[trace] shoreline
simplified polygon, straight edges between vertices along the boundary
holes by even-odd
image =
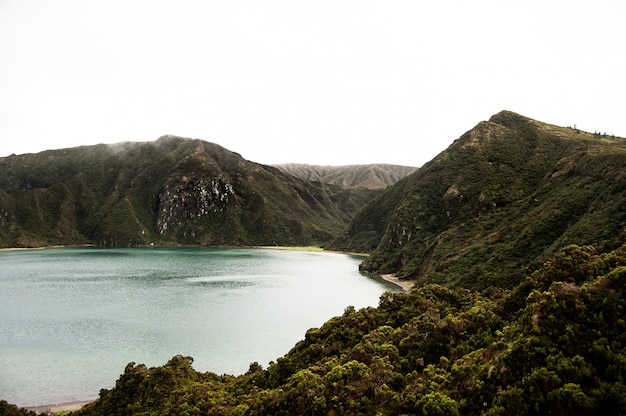
[[[8,247],[0,248],[0,252],[5,251],[21,251],[42,250],[60,248],[84,247],[97,247],[96,245],[90,244],[84,244],[82,245],[54,245],[50,246],[30,247]]]
[[[67,246],[46,246],[44,247],[14,247],[0,248],[0,251],[22,251],[39,250],[43,250],[53,248],[62,248]]]
[[[94,400],[90,400],[88,401],[77,401],[67,402],[56,404],[45,405],[39,406],[25,406],[22,408],[32,411],[36,412],[40,414],[44,413],[51,413],[55,414],[60,412],[71,411],[75,411],[80,409],[86,405],[94,402]]]
[[[318,246],[273,246],[269,245],[263,246],[248,245],[224,246],[219,245],[215,246],[191,245],[160,245],[150,244],[130,247],[124,246],[116,246],[112,247],[89,244],[40,246],[34,247],[0,247],[0,252],[5,251],[23,251],[40,250],[60,248],[80,248],[84,247],[107,248],[169,248],[174,247],[209,248],[231,248],[254,249],[269,249],[295,251],[318,252],[334,253],[351,255],[363,257],[369,257],[368,253],[351,252],[338,250],[331,250]]]
[[[243,248],[268,249],[294,251],[317,252],[335,253],[361,257],[368,257],[369,253],[345,252],[347,251],[328,250],[322,247],[316,246],[235,246],[232,248]],[[377,276],[389,283],[393,284],[400,288],[405,292],[410,292],[414,285],[413,282],[409,282],[401,281],[392,274],[382,274]],[[92,244],[83,244],[85,245],[69,246],[61,245],[38,247],[16,247],[0,248],[0,252],[3,251],[39,250],[54,248],[79,247],[98,247]],[[151,245],[143,247],[171,247],[169,246],[160,246]],[[192,247],[205,247],[203,246],[189,246]]]
[[[410,292],[415,284],[412,282],[402,281],[398,278],[391,274],[382,274],[384,275],[379,275],[382,279],[399,287],[405,292]]]
[[[351,252],[336,250],[332,250],[326,249],[322,247],[316,246],[246,246],[246,248],[263,249],[269,249],[289,251],[320,252],[342,254],[363,257],[367,257],[370,255],[366,253]]]

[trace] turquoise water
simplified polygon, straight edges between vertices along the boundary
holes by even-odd
[[[246,372],[250,363],[257,362],[264,366],[288,352],[293,345],[303,338],[307,329],[320,326],[331,317],[342,314],[347,306],[363,307],[376,306],[382,292],[396,289],[387,283],[359,274],[358,265],[362,258],[342,254],[260,249],[150,248],[107,249],[83,247],[0,252],[0,398],[22,406],[95,399],[100,389],[112,387],[128,362],[134,362],[154,366],[162,365],[176,354],[193,356],[195,370],[234,374]]]

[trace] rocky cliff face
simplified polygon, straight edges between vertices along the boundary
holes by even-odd
[[[212,179],[200,178],[196,180],[191,180],[185,176],[181,178],[175,183],[166,185],[159,194],[158,199],[157,229],[160,235],[164,235],[170,230],[181,229],[184,225],[185,221],[223,211],[229,207],[229,197],[235,195],[233,187],[226,178],[220,177]]]

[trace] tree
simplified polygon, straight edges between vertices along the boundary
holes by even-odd
[[[459,415],[458,407],[456,402],[445,394],[438,392],[433,392],[425,395],[417,401],[416,405],[417,409],[420,409],[425,416],[455,416]]]

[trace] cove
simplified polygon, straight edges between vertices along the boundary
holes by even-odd
[[[112,387],[128,362],[144,363],[148,366],[161,366],[176,354],[193,356],[195,370],[237,375],[247,371],[250,363],[257,362],[264,366],[288,352],[305,334],[309,328],[318,327],[333,316],[341,315],[347,306],[358,308],[377,305],[381,293],[398,290],[392,284],[358,273],[358,265],[363,258],[346,254],[265,249],[181,248],[133,248],[111,249],[80,247],[0,252],[0,398],[21,406],[31,406],[97,398],[100,389]]]

